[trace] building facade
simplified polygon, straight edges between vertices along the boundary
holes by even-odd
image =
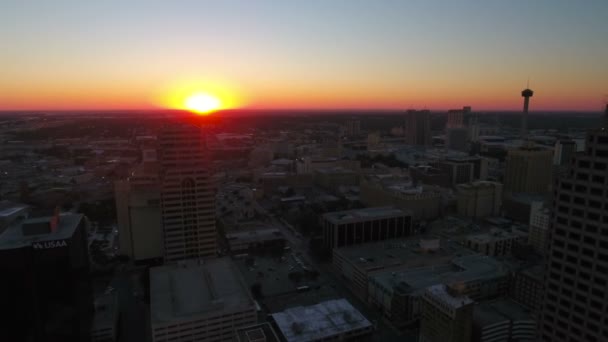
[[[500,215],[502,204],[502,199],[503,195],[502,191],[503,187],[501,183],[486,181],[478,181],[466,184],[461,184],[456,186],[457,210],[459,216],[478,218]]]
[[[406,112],[405,123],[405,135],[406,143],[412,145],[427,146],[431,145],[430,116],[430,110],[409,110]]]
[[[423,296],[422,304],[419,341],[422,342],[467,342],[471,341],[474,303],[470,298],[461,294],[454,288],[441,284],[427,288]]]
[[[553,151],[533,146],[529,144],[516,149],[509,150],[506,159],[506,163],[504,181],[505,193],[547,194],[551,191],[553,155]]]
[[[323,239],[325,248],[330,250],[334,248],[347,246],[390,239],[402,238],[408,236],[412,233],[412,217],[411,213],[403,210],[391,207],[376,207],[372,208],[359,209],[327,213],[322,216]]]
[[[158,136],[159,146],[159,157],[161,168],[161,211],[163,230],[164,254],[165,261],[176,261],[191,258],[212,257],[216,255],[215,198],[215,186],[210,168],[209,158],[205,145],[205,139],[201,128],[189,125],[175,125],[163,128]]]
[[[603,128],[587,133],[585,154],[575,154],[570,171],[556,182],[556,187],[549,243],[540,329],[542,341],[606,341],[608,337],[608,325],[606,319],[608,315],[607,295],[608,275],[608,128]],[[605,114],[608,119],[608,106]]]

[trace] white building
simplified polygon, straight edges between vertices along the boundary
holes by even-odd
[[[372,333],[373,327],[369,320],[368,320],[345,299],[338,299],[322,302],[311,306],[290,308],[282,312],[272,314],[272,317],[278,327],[279,331],[287,342],[300,342],[323,341],[339,340],[341,341],[352,340],[356,341],[363,337]]]

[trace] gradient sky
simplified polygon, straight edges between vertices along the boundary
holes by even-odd
[[[608,2],[604,0],[509,0],[409,1],[403,0],[259,0],[175,1],[159,0],[49,1],[3,0],[0,4],[0,109],[141,109],[162,106],[170,98],[199,89],[220,95],[233,105],[255,108],[426,108],[438,110],[469,105],[478,110],[521,108],[520,91],[525,87],[528,76],[535,93],[531,103],[532,110],[599,110],[608,92]]]

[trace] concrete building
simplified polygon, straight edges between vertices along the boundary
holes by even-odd
[[[507,230],[496,228],[492,228],[490,232],[487,233],[468,235],[465,241],[466,246],[477,252],[490,256],[503,256],[510,255],[512,248],[518,244],[527,244],[528,234],[529,233],[515,229]]]
[[[440,215],[442,195],[435,187],[429,186],[413,186],[411,180],[399,176],[383,175],[367,175],[360,180],[360,198],[362,202],[369,206],[394,206],[401,209],[411,211],[415,219],[431,219],[436,218]]]
[[[547,194],[551,191],[553,155],[553,151],[538,147],[529,144],[516,149],[509,150],[506,159],[506,163],[504,180],[505,192],[510,193]]]
[[[474,253],[453,240],[444,239],[440,240],[434,237],[425,236],[371,243],[333,249],[332,261],[334,269],[342,278],[346,286],[359,298],[363,301],[368,302],[368,279],[370,275],[389,270],[395,271],[450,264],[455,257]]]
[[[234,341],[235,329],[252,325],[257,323],[257,313],[255,304],[238,270],[229,258],[219,258],[202,261],[192,259],[178,262],[174,264],[151,268],[150,273],[150,307],[152,338],[154,342],[167,341]]]
[[[532,315],[535,317],[540,313],[542,303],[543,289],[543,278],[544,270],[542,265],[536,265],[531,267],[526,267],[516,271],[512,276],[509,295],[512,299],[530,310]]]
[[[341,167],[333,167],[331,168],[320,168],[314,171],[314,183],[322,188],[330,191],[337,192],[340,186],[359,186],[359,175],[353,170]]]
[[[460,288],[461,293],[475,300],[487,299],[507,294],[509,283],[509,269],[495,258],[478,255],[468,255],[455,258],[448,264],[441,264],[423,267],[393,271],[389,270],[372,274],[368,277],[368,302],[382,312],[384,316],[396,325],[402,327],[415,325],[419,320],[421,312],[421,297],[427,287],[442,284],[451,284]]]
[[[491,216],[496,216],[500,215],[502,204],[502,199],[503,195],[502,190],[503,187],[501,183],[486,181],[476,181],[468,184],[460,184],[456,186],[457,209],[458,215],[467,217],[480,218]]]
[[[451,185],[455,185],[472,182],[474,179],[475,169],[475,165],[470,161],[466,158],[458,159],[454,158],[450,158],[445,160],[434,163],[437,168],[445,173],[447,176]]]
[[[162,179],[161,198],[164,250],[164,259],[168,262],[191,258],[211,257],[216,256],[216,244],[217,236],[215,224],[215,185],[213,181],[203,133],[200,127],[185,125],[176,125],[163,128],[158,136],[160,162],[162,169]]]
[[[430,118],[430,110],[407,110],[405,118],[405,135],[406,143],[410,145],[429,146],[431,145]]]
[[[0,270],[2,277],[0,284],[0,296],[3,340],[11,341],[90,341],[90,324],[93,308],[93,298],[91,286],[87,235],[88,231],[86,218],[81,214],[61,214],[57,211],[50,217],[25,218],[16,220],[0,234]]]
[[[459,128],[463,127],[464,121],[464,119],[465,109],[452,109],[447,111],[447,116],[446,129],[453,128]],[[469,110],[470,112],[470,108],[469,106]]]
[[[280,342],[280,340],[276,333],[272,327],[268,322],[263,322],[265,323],[261,323],[236,329],[234,342]]]
[[[340,341],[362,341],[369,337],[373,331],[373,325],[356,309],[345,299],[338,299],[322,302],[311,306],[290,308],[282,312],[272,313],[272,319],[286,342]]]
[[[419,342],[467,342],[471,341],[474,303],[470,298],[460,293],[455,288],[441,284],[428,287],[422,297],[422,313],[420,323],[420,329]]]
[[[100,295],[95,298],[94,307],[94,314],[91,326],[91,342],[116,342],[118,335],[119,316],[118,297],[117,292]]]
[[[323,238],[325,248],[330,249],[370,242],[406,237],[412,233],[412,215],[410,212],[391,207],[375,207],[371,208],[359,209],[327,213],[322,216]]]
[[[569,174],[561,176],[556,183],[548,256],[544,287],[545,291],[543,302],[540,328],[542,341],[605,341],[608,337],[608,326],[606,322],[608,308],[606,304],[608,279],[608,106],[606,106],[604,127],[588,132],[585,147],[585,153],[574,155]]]
[[[564,166],[569,165],[572,158],[577,150],[577,146],[575,140],[567,140],[563,139],[559,140],[555,143],[554,152],[553,165]]]
[[[137,262],[146,260],[162,258],[164,254],[163,233],[161,211],[161,183],[158,163],[154,161],[145,161],[134,169],[128,179],[115,182],[115,197],[119,238],[119,250],[121,255],[125,255]]]
[[[548,247],[548,240],[550,224],[551,214],[550,209],[543,206],[537,206],[532,209],[530,215],[529,229],[528,244],[532,246],[537,253],[541,255],[545,255]]]
[[[525,341],[534,341],[536,337],[536,322],[534,318],[526,308],[512,301],[502,299],[489,302],[484,302],[474,306],[473,319],[473,327],[472,342]]]

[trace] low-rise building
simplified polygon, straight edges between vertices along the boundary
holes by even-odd
[[[252,325],[257,322],[256,306],[238,270],[229,258],[219,258],[202,261],[195,259],[185,260],[174,264],[151,268],[150,273],[150,308],[152,337],[154,342],[179,340],[198,341],[233,341],[235,328]]]
[[[516,271],[512,276],[509,295],[512,299],[530,310],[535,317],[541,308],[543,292],[543,279],[544,269],[542,265],[536,265],[531,267],[527,267]]]
[[[422,313],[421,317],[419,342],[471,342],[474,302],[469,297],[459,292],[457,288],[452,287],[441,284],[427,287],[422,298]]]
[[[500,214],[502,203],[502,184],[496,182],[484,181],[477,181],[471,183],[456,185],[457,193],[457,207],[458,215],[467,217],[480,218],[491,216],[496,216]]]
[[[427,236],[370,243],[333,249],[332,262],[335,270],[354,294],[362,300],[367,302],[368,294],[368,277],[375,273],[388,270],[400,270],[449,264],[456,257],[475,253],[456,242],[445,239],[440,240],[431,236]]]
[[[368,302],[378,308],[389,319],[398,326],[408,326],[416,323],[420,317],[420,298],[427,287],[442,284],[448,284],[459,287],[461,293],[475,300],[487,299],[506,294],[508,290],[509,280],[509,270],[499,261],[491,257],[476,255],[470,255],[453,259],[451,263],[396,271],[387,270],[370,275],[368,279]]]
[[[373,326],[370,321],[366,318],[345,299],[338,299],[334,300],[330,300],[313,305],[304,307],[293,307],[281,312],[271,314],[273,320],[285,341],[289,342],[338,341],[361,341],[370,336],[373,331]]]
[[[510,255],[512,248],[518,244],[526,244],[528,237],[528,233],[517,229],[506,230],[498,228],[492,228],[490,232],[487,233],[468,235],[465,241],[466,246],[477,252],[490,256],[501,256]]]
[[[412,233],[412,214],[408,211],[403,210],[392,207],[376,207],[372,208],[367,208],[326,213],[322,216],[323,238],[325,248],[330,249],[334,248],[390,239],[401,238],[408,236]]]
[[[264,229],[260,229],[226,233],[226,239],[229,245],[231,252],[236,253],[246,253],[260,249],[276,247],[282,248],[285,244],[285,239],[279,228],[268,228]]]
[[[536,322],[529,310],[518,304],[509,300],[500,299],[495,301],[485,302],[475,305],[473,315],[473,332],[471,341],[478,342],[513,341],[534,341],[536,337]]]

